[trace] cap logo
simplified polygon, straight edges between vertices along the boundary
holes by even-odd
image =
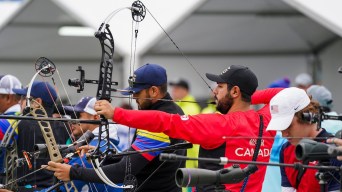
[[[300,107],[298,106],[293,109],[296,110]]]
[[[133,86],[136,81],[136,74],[133,74],[133,76],[130,76],[128,80],[129,86],[129,87],[133,87]]]
[[[271,107],[271,112],[272,114],[279,113],[278,105],[271,105],[270,109]]]
[[[86,98],[84,97],[80,99],[79,103],[84,102],[82,101]]]
[[[188,115],[182,115],[181,118],[181,120],[185,121],[188,120],[189,120],[189,119]]]
[[[221,75],[229,71],[230,69],[230,67],[228,67],[228,68],[222,71]]]

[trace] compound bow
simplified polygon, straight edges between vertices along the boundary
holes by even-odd
[[[68,81],[69,85],[78,87],[78,92],[84,91],[84,83],[93,83],[98,85],[96,96],[98,100],[106,100],[111,101],[111,91],[122,91],[124,90],[113,89],[111,85],[118,85],[118,82],[112,82],[113,61],[114,51],[114,41],[113,36],[109,28],[109,24],[108,23],[115,14],[122,10],[127,8],[123,8],[114,11],[110,14],[100,26],[98,30],[95,34],[95,37],[99,39],[102,51],[99,73],[99,80],[89,80],[85,79],[85,73],[81,66],[77,68],[80,73],[80,79],[72,79]],[[111,155],[116,153],[115,149],[111,148],[109,140],[109,125],[108,121],[105,117],[101,116],[101,123],[99,127],[99,140],[98,144],[95,149],[90,156],[91,161],[94,169],[97,174],[103,182],[112,187],[128,189],[133,189],[134,185],[131,185],[137,182],[134,176],[130,174],[130,167],[127,168],[127,175],[124,183],[128,183],[128,185],[119,186],[108,179],[101,167],[100,159],[105,159]],[[141,22],[144,18],[146,13],[145,6],[139,1],[135,1],[131,7],[127,7],[131,10],[133,20],[136,22]],[[102,142],[105,142],[105,150],[101,152],[100,148],[103,147]],[[101,135],[105,135],[104,137]]]

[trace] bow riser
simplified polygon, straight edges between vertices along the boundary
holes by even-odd
[[[104,99],[110,101],[111,97],[111,92],[112,76],[113,66],[114,44],[114,40],[108,25],[106,23],[104,31],[100,31],[96,32],[95,37],[99,39],[102,51],[102,55],[101,60],[99,74],[99,81],[96,96],[99,99]]]

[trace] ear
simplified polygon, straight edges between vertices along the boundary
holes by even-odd
[[[36,108],[38,108],[39,107],[38,102],[41,106],[42,105],[42,101],[43,102],[41,98],[35,98],[34,101],[32,99],[31,104],[32,105]]]
[[[149,89],[149,93],[152,98],[157,97],[159,95],[159,91],[158,87],[154,86],[153,86]]]
[[[231,96],[234,98],[239,97],[241,94],[240,88],[237,86],[233,86],[233,87],[230,91]]]
[[[40,98],[36,98],[35,100],[40,104],[42,105],[43,103],[42,99]]]

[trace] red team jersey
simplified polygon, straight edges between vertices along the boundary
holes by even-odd
[[[142,111],[126,110],[119,108],[115,108],[113,121],[129,126],[147,130],[153,132],[163,132],[171,137],[186,140],[194,144],[200,144],[202,148],[211,151],[225,144],[225,155],[228,159],[235,160],[240,160],[251,161],[252,159],[259,131],[260,120],[259,115],[263,115],[263,122],[264,126],[263,137],[267,138],[262,140],[257,161],[268,162],[270,157],[270,153],[273,142],[271,138],[275,136],[276,131],[266,131],[266,129],[271,117],[268,103],[274,95],[283,89],[265,89],[267,90],[257,91],[252,95],[252,104],[266,104],[264,107],[257,111],[252,110],[236,112],[232,112],[227,114],[203,114],[191,116],[164,113],[159,111]],[[266,166],[258,166],[259,170],[250,176],[245,191],[254,192],[261,191],[266,170]],[[227,190],[234,191],[240,191],[243,182],[239,182],[241,183],[225,185]],[[231,166],[233,164],[227,164],[225,167]],[[248,165],[239,165],[243,168]]]
[[[290,187],[294,188],[298,192],[308,192],[306,191],[315,192],[319,192],[321,191],[320,187],[319,182],[316,177],[317,169],[306,169],[297,186],[296,185],[298,171],[292,167],[280,167],[282,179],[282,187]],[[296,159],[295,150],[296,146],[292,145],[287,141],[282,147],[280,154],[280,163],[290,164],[299,163],[297,162],[304,163]],[[327,187],[326,191],[339,191],[340,187],[339,180],[340,176],[338,171],[330,170],[329,173],[332,177],[328,178],[326,187]],[[333,137],[333,135],[329,133],[324,129],[316,136],[315,141],[320,142],[326,141],[323,138]],[[331,166],[335,166],[340,167],[342,162],[338,160],[334,157],[326,160]],[[312,161],[307,164],[313,166],[318,165],[319,161]]]

